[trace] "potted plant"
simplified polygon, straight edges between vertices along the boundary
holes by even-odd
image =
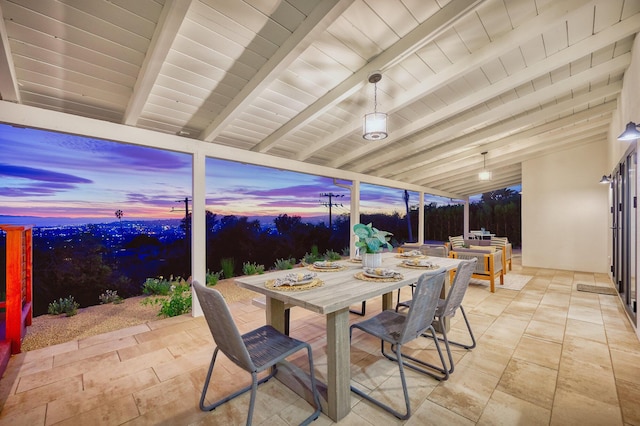
[[[355,234],[358,238],[358,240],[355,244],[362,258],[362,263],[363,267],[380,267],[382,260],[381,253],[385,246],[391,251],[393,248],[389,241],[392,234],[386,231],[379,230],[370,223],[366,225],[362,224],[355,224],[353,228]]]

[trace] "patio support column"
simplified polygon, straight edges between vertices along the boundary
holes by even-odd
[[[197,150],[192,157],[192,223],[191,230],[192,234],[191,243],[191,273],[192,279],[206,285],[206,186],[205,178],[206,160],[206,155]],[[192,289],[192,316],[196,317],[204,315],[195,294]]]
[[[469,225],[469,198],[468,196],[464,198],[464,199],[463,228],[463,238],[467,238],[470,232]]]
[[[360,214],[359,210],[360,198],[360,181],[353,179],[351,188],[350,205],[350,256],[353,257],[355,253],[356,245],[355,247],[356,240],[356,236],[353,230],[354,225],[360,223]]]
[[[359,203],[360,201],[360,181],[353,180],[351,185],[342,184],[337,182],[334,177],[334,185],[350,190],[350,244],[349,242],[350,257],[354,256],[356,247],[355,246],[356,241],[356,237],[353,231],[354,225],[360,223]]]
[[[418,237],[417,241],[420,245],[424,244],[425,240],[425,230],[424,207],[424,192],[419,192],[419,196],[418,223]]]

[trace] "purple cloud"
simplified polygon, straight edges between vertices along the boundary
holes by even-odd
[[[246,193],[251,195],[263,197],[275,197],[279,196],[300,197],[318,197],[320,193],[329,192],[336,194],[341,194],[348,196],[349,194],[344,191],[327,190],[327,185],[299,185],[297,186],[292,186],[280,188],[276,188],[264,190],[248,191]]]
[[[45,187],[31,186],[24,187],[0,187],[0,196],[7,197],[18,197],[41,196],[51,195],[58,192],[57,190],[51,189]],[[72,186],[69,188],[73,188]]]
[[[16,166],[0,163],[0,175],[20,178],[38,181],[51,182],[80,183],[93,183],[91,180],[68,174],[50,171],[42,169],[20,166]]]
[[[180,154],[168,151],[123,144],[113,144],[113,146],[108,152],[107,158],[120,168],[129,166],[137,169],[156,170],[172,170],[179,169],[191,166],[190,156],[186,154]]]

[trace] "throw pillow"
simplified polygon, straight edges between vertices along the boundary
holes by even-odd
[[[506,246],[508,243],[508,238],[506,237],[492,237],[490,241],[491,246],[502,247],[502,246]]]
[[[464,240],[463,236],[449,236],[449,240],[451,244],[452,248],[459,247],[463,247],[464,245]]]

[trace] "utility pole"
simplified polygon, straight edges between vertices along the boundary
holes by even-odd
[[[413,242],[412,230],[410,212],[409,205],[409,201],[410,197],[408,191],[404,189],[404,200],[406,208],[406,217],[408,229],[408,238],[410,242]]]
[[[187,197],[186,197],[182,200],[177,200],[174,202],[179,203],[184,202],[185,222],[185,235],[187,240],[190,234],[190,227],[188,218],[189,210],[189,201],[192,201]],[[180,209],[172,208],[171,211],[179,211],[183,209]]]
[[[189,212],[189,201],[191,201],[187,196],[182,200],[177,200],[174,202],[179,203],[184,202],[184,210],[185,214],[184,218],[185,234],[185,271],[189,271],[191,263],[191,256],[190,243],[191,237],[190,233]],[[172,207],[171,211],[179,211],[183,209],[173,208]]]
[[[320,201],[320,204],[324,206],[329,208],[329,228],[332,229],[332,206],[338,206],[342,207],[343,205],[340,203],[333,203],[333,201],[332,201],[334,197],[344,197],[344,194],[335,194],[330,192],[328,193],[320,193],[321,198],[322,197],[328,197],[329,201],[327,202]]]

